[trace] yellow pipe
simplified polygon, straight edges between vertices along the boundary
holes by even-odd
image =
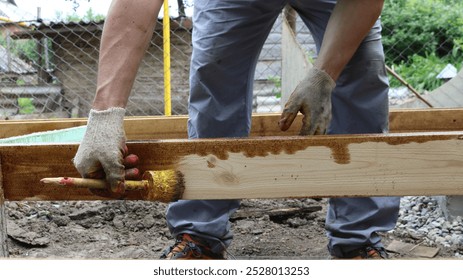
[[[171,116],[171,84],[170,61],[170,20],[168,4],[168,0],[164,0],[164,6],[163,29],[163,34],[164,66],[164,110],[166,116]]]
[[[24,22],[15,22],[10,19],[6,17],[0,16],[0,21],[8,22],[9,23],[13,23],[23,27],[28,27],[28,25]]]

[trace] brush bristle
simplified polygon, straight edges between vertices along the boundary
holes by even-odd
[[[144,173],[143,179],[149,181],[149,185],[147,194],[145,199],[153,201],[158,201],[167,203],[179,200],[182,196],[185,188],[184,183],[183,175],[181,172],[173,170],[164,170],[160,171],[148,171]]]

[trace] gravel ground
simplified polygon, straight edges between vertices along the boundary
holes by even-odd
[[[409,196],[401,198],[401,208],[399,214],[399,219],[395,229],[388,233],[398,238],[414,240],[414,243],[418,243],[432,247],[441,247],[450,251],[454,252],[454,256],[458,258],[463,258],[463,220],[461,216],[457,216],[447,220],[440,209],[436,198],[423,196]]]
[[[172,238],[166,226],[165,215],[166,204],[140,201],[110,201],[42,202],[6,202],[6,208],[8,227],[8,247],[11,258],[34,259],[158,259],[163,249],[172,244]],[[229,258],[242,259],[328,259],[324,226],[326,211],[326,199],[283,199],[279,200],[244,200],[239,210],[230,220],[235,237],[234,241],[228,250]],[[437,207],[437,202],[430,197],[403,197],[399,220],[395,229],[382,235],[386,246],[393,241],[397,241],[439,248],[439,254],[434,258],[458,259],[463,257],[463,245],[461,230],[461,216],[450,222],[445,220]],[[403,253],[391,253],[391,257],[398,259],[408,259],[416,257]]]

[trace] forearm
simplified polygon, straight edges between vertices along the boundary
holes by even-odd
[[[163,3],[163,0],[114,0],[111,4],[104,26],[101,40],[99,62],[97,77],[97,84],[96,95],[93,104],[93,109],[102,110],[112,107],[120,107],[125,108],[140,64],[153,33],[159,11]]]
[[[326,29],[322,44],[315,66],[323,70],[327,73],[336,81],[342,71],[353,55],[380,15],[383,7],[383,0],[339,0],[336,5],[331,16]]]

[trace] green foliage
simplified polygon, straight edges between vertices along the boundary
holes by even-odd
[[[89,9],[88,9],[83,17],[75,13],[71,14],[63,15],[63,13],[61,12],[56,12],[55,16],[57,20],[59,20],[67,22],[78,22],[83,21],[88,22],[93,21],[97,22],[105,19],[105,16],[100,14],[95,14],[93,10],[91,8]]]
[[[406,79],[406,81],[416,89],[421,92],[434,89],[442,85],[444,81],[435,77],[445,68],[445,66],[449,63],[448,59],[442,59],[434,54],[423,56],[422,56],[416,54],[412,55],[407,63],[403,62],[393,66],[393,70]],[[402,86],[399,81],[391,77],[390,76],[391,87],[398,87]],[[457,69],[461,68],[462,64],[453,62],[453,64]]]
[[[21,114],[30,114],[34,113],[35,109],[35,107],[33,104],[33,100],[30,98],[18,98],[19,112]]]
[[[435,77],[449,62],[459,69],[463,60],[463,3],[459,0],[390,0],[386,2],[382,14],[383,34],[383,41],[386,57],[386,63],[394,68],[397,73],[403,77],[406,81],[419,90],[432,90],[441,85],[442,81]],[[398,82],[391,78],[391,86],[398,86]]]
[[[10,52],[26,62],[33,64],[37,62],[39,57],[37,52],[36,45],[36,41],[34,40],[10,40],[9,47],[7,43],[6,38],[2,37],[0,37],[0,45],[10,50]]]
[[[268,77],[268,80],[272,82],[276,88],[272,89],[272,93],[278,98],[281,98],[281,77],[275,76]]]
[[[100,14],[95,14],[91,8],[88,10],[87,10],[86,14],[83,19],[87,21],[99,21],[105,19],[105,16]]]
[[[445,55],[453,50],[455,46],[455,40],[459,40],[463,39],[463,5],[461,1],[453,0],[425,0],[421,1],[413,0],[390,0],[385,2],[384,10],[381,17],[383,26],[383,42],[387,56],[387,63],[399,63],[406,60],[411,56],[416,54],[423,56],[427,54],[434,53],[440,57]]]

